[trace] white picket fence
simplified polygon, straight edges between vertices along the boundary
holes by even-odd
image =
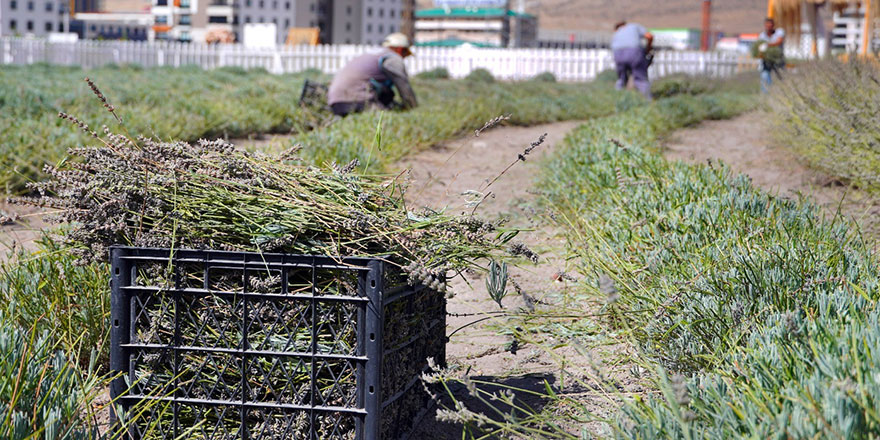
[[[109,64],[136,64],[146,67],[195,65],[207,70],[224,66],[237,66],[245,68],[263,68],[277,74],[298,72],[308,69],[318,69],[326,73],[334,73],[356,56],[377,47],[356,45],[282,46],[272,48],[248,48],[241,45],[206,45],[186,43],[162,42],[102,41],[87,40],[71,43],[51,43],[44,39],[0,37],[0,64],[31,64],[41,62],[59,65],[74,65],[91,68]],[[440,67],[446,67],[454,78],[459,78],[478,68],[488,69],[496,78],[510,80],[526,79],[543,72],[551,72],[562,81],[585,81],[593,79],[602,71],[614,68],[611,51],[602,49],[489,49],[469,47],[450,48],[418,47],[415,56],[407,59],[407,67],[411,75]],[[741,55],[721,52],[663,51],[656,54],[650,73],[655,78],[674,73],[698,74],[721,77],[756,68],[756,61]]]

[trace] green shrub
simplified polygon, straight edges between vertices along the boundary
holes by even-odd
[[[465,78],[468,81],[482,83],[494,83],[495,79],[491,72],[486,69],[482,68],[477,68],[469,73]]]
[[[43,238],[37,251],[32,254],[21,252],[9,262],[0,266],[0,315],[6,321],[23,328],[35,328],[37,332],[50,331],[53,340],[83,368],[87,366],[93,353],[97,353],[100,369],[107,364],[109,325],[109,270],[106,265],[78,265],[71,253],[49,238]]]
[[[614,84],[618,79],[617,73],[615,69],[606,69],[598,74],[594,80],[594,82],[601,83],[606,83]]]
[[[652,150],[657,137],[677,125],[691,121],[694,113],[715,116],[733,111],[740,105],[723,96],[695,98],[677,97],[637,109],[626,115],[592,121],[569,137],[568,144],[546,166],[544,188],[570,234],[571,249],[579,258],[580,270],[595,286],[600,276],[612,279],[616,288],[613,297],[599,296],[599,289],[591,289],[612,317],[608,322],[633,335],[650,361],[657,363],[656,384],[661,393],[628,401],[618,422],[618,438],[873,438],[880,434],[880,420],[875,409],[880,402],[880,380],[876,345],[880,340],[880,314],[876,305],[880,292],[879,268],[871,247],[860,238],[857,228],[838,217],[823,220],[820,210],[808,204],[776,198],[752,187],[746,176],[734,176],[723,166],[692,166],[664,160]]]
[[[555,75],[551,72],[544,72],[539,74],[532,78],[532,81],[543,82],[553,83],[557,82],[557,79]]]
[[[816,169],[863,188],[873,191],[880,190],[880,126],[877,122],[877,116],[880,112],[880,66],[876,62],[854,60],[849,62],[828,61],[804,65],[795,73],[787,74],[785,81],[774,83],[773,92],[769,102],[773,110],[773,118],[776,123],[774,133],[778,142],[789,147]]]
[[[415,76],[418,78],[427,80],[434,79],[448,79],[452,77],[446,67],[437,67],[437,68],[419,73]]]
[[[255,133],[287,133],[301,130],[311,122],[297,105],[304,78],[299,75],[271,75],[250,71],[243,73],[235,69],[204,71],[194,67],[134,69],[124,67],[83,70],[74,68],[34,66],[1,66],[0,71],[0,157],[0,187],[12,193],[25,191],[24,182],[41,179],[43,165],[61,160],[69,147],[86,143],[88,136],[56,116],[62,111],[75,116],[100,133],[102,124],[115,128],[117,124],[112,115],[102,108],[83,80],[88,75],[117,109],[129,132],[151,134],[159,137],[194,141],[200,138],[242,137]]]
[[[99,384],[94,375],[83,375],[53,343],[51,331],[22,331],[4,319],[0,319],[0,438],[14,440],[34,439],[73,440],[97,438],[97,429],[88,419],[92,410],[91,405],[100,390]]]
[[[304,147],[300,153],[311,163],[347,163],[357,157],[363,165],[369,163],[377,170],[405,156],[439,142],[472,132],[485,122],[500,115],[512,115],[509,124],[528,125],[564,120],[583,120],[614,113],[623,100],[628,107],[642,105],[646,102],[632,93],[617,93],[613,88],[597,87],[591,85],[531,82],[490,84],[467,81],[439,81],[417,79],[414,83],[421,106],[408,112],[367,112],[349,116],[324,129],[303,134],[294,138],[290,145],[300,144]],[[381,141],[377,143],[377,131]]]
[[[697,95],[709,92],[712,88],[711,80],[705,77],[701,77],[683,74],[669,75],[651,83],[651,90],[652,94],[655,99],[682,94],[691,95]]]

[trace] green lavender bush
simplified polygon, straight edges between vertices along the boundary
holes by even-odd
[[[331,78],[312,71],[299,74],[275,76],[262,71],[228,68],[206,71],[192,67],[176,68],[141,68],[133,66],[117,66],[84,71],[77,68],[37,65],[33,66],[3,66],[0,70],[0,171],[0,188],[9,193],[25,192],[24,183],[43,179],[42,167],[47,163],[56,163],[64,157],[67,148],[87,143],[88,137],[57,117],[63,111],[89,124],[94,131],[101,133],[103,124],[118,132],[119,127],[113,117],[100,106],[83,78],[89,76],[117,109],[127,132],[190,142],[203,138],[238,138],[267,133],[300,134],[313,128],[315,116],[301,110],[297,103],[306,77],[326,82]],[[504,113],[514,113],[513,123],[530,124],[569,119],[585,119],[615,111],[616,94],[608,88],[595,88],[572,84],[530,83],[492,83],[468,81],[442,81],[416,78],[414,87],[422,106],[414,112],[385,114],[387,137],[399,144],[393,154],[376,154],[372,159],[385,165],[414,149],[474,130],[487,120]],[[344,163],[356,156],[365,157],[376,134],[378,114],[370,113],[349,118],[312,137],[306,133],[297,141],[307,141],[309,147],[303,154],[316,160],[337,160]]]
[[[880,112],[880,65],[875,61],[854,60],[843,62],[834,60],[804,65],[773,88],[770,104],[775,122],[775,132],[778,142],[790,148],[805,159],[808,164],[823,172],[847,182],[872,191],[880,190],[880,127],[877,116]]]
[[[99,105],[83,78],[89,75],[118,109],[128,130],[165,139],[193,140],[225,136],[240,137],[255,133],[284,133],[299,130],[309,122],[299,110],[298,99],[305,75],[271,75],[265,72],[222,69],[207,72],[193,67],[143,69],[130,66],[98,68],[87,71],[76,68],[36,65],[34,66],[0,66],[0,156],[0,188],[9,193],[21,192],[25,182],[41,179],[43,165],[61,160],[68,147],[85,144],[88,137],[57,117],[61,111],[78,116],[100,134],[102,125],[116,127],[113,117]]]
[[[84,374],[54,342],[50,331],[25,330],[14,325],[0,316],[0,438],[14,440],[36,439],[61,440],[95,439],[98,433],[96,426],[89,418],[93,412],[92,404],[100,390],[100,381],[92,370]]]
[[[38,332],[49,331],[53,341],[83,368],[87,367],[93,353],[97,353],[98,369],[103,371],[107,362],[109,327],[109,270],[105,264],[77,265],[76,258],[52,238],[45,237],[40,241],[36,252],[28,253],[21,251],[14,258],[0,266],[0,315],[4,321],[20,328],[33,328]]]
[[[565,120],[584,120],[615,113],[624,101],[627,107],[642,105],[646,102],[631,92],[622,93],[600,84],[569,84],[528,81],[516,83],[483,83],[466,81],[420,81],[415,83],[421,106],[409,112],[369,112],[349,116],[324,129],[305,133],[294,138],[291,143],[303,145],[302,156],[313,163],[331,162],[346,163],[355,158],[365,165],[369,162],[380,167],[391,164],[402,157],[430,146],[438,142],[471,133],[485,122],[500,115],[512,115],[507,123],[518,125],[530,125]]]
[[[572,253],[579,257],[580,272],[595,284],[603,276],[611,278],[617,287],[614,297],[599,298],[613,318],[607,322],[632,335],[655,370],[655,387],[662,393],[628,400],[615,426],[619,438],[873,438],[880,435],[880,419],[876,413],[880,392],[876,346],[880,333],[877,308],[879,268],[875,257],[854,226],[842,218],[823,218],[821,211],[807,203],[776,198],[752,187],[747,177],[733,175],[722,165],[693,166],[667,161],[651,150],[659,135],[697,114],[720,115],[740,106],[728,97],[671,98],[620,116],[593,121],[581,128],[546,166],[544,186],[568,233]]]

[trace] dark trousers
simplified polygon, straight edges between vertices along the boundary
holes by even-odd
[[[335,103],[330,105],[331,109],[334,114],[339,116],[344,117],[352,113],[356,113],[361,112],[366,108],[366,102],[341,102],[339,103]]]
[[[615,50],[613,54],[615,62],[618,79],[616,86],[619,89],[624,89],[627,85],[631,74],[635,86],[646,98],[651,99],[650,83],[648,77],[648,69],[649,65],[645,55],[645,51],[640,48],[625,48]]]

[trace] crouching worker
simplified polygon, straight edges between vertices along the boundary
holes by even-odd
[[[417,106],[417,101],[404,66],[404,58],[411,55],[409,40],[403,33],[394,33],[387,36],[383,43],[384,48],[380,51],[359,56],[351,61],[335,76],[330,85],[328,93],[328,102],[335,115],[344,116],[371,108],[388,109],[394,105],[395,87],[402,98],[402,108],[409,109]]]

